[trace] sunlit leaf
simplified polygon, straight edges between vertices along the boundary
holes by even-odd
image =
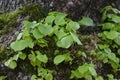
[[[27,46],[26,41],[24,40],[19,40],[21,41],[16,41],[11,43],[10,47],[15,51],[20,51],[26,48]]]
[[[115,25],[112,23],[105,23],[101,26],[103,26],[102,29],[105,30],[110,30],[115,28]]]
[[[93,20],[91,18],[87,17],[83,17],[79,22],[80,25],[90,26],[94,26]]]
[[[44,37],[43,36],[42,32],[41,34],[40,31],[36,28],[34,28],[33,32],[33,36],[37,39]]]
[[[26,42],[26,47],[33,48],[34,47],[34,43],[32,38],[30,37],[26,37],[24,41]]]
[[[97,74],[94,68],[93,67],[89,67],[89,71],[91,72],[91,75],[96,76],[97,76]]]
[[[48,80],[53,80],[53,75],[49,73],[45,76],[45,79]]]
[[[30,36],[30,29],[29,28],[25,28],[22,33],[23,37],[23,38],[27,36],[27,37]]]
[[[63,55],[57,55],[54,59],[54,64],[57,65],[61,63],[65,60],[65,56]]]
[[[77,42],[78,45],[82,45],[82,44],[78,37],[75,33],[71,32],[70,33],[74,41]]]
[[[37,55],[37,59],[44,63],[47,63],[48,59],[46,55],[44,54],[45,55],[42,54],[38,51],[36,51]]]
[[[22,33],[19,33],[16,40],[20,40],[22,37]]]
[[[109,31],[111,32],[104,31],[104,33],[107,38],[112,40],[118,37],[118,32],[116,31]]]
[[[66,29],[70,31],[71,31],[71,30],[75,32],[77,30],[81,27],[80,26],[77,22],[70,21],[67,25]]]
[[[21,52],[19,52],[19,58],[23,60],[26,58],[26,54],[25,54]]]
[[[40,24],[38,28],[38,29],[41,33],[45,35],[50,35],[48,34],[52,33],[53,29],[51,25],[45,24]]]
[[[116,15],[112,14],[108,14],[108,16],[109,20],[115,22],[116,23],[120,23],[120,17]]]
[[[37,80],[37,76],[36,75],[32,75],[31,78],[31,80]]]
[[[55,24],[58,25],[64,25],[66,22],[64,18],[68,15],[64,13],[58,13],[56,16],[55,20]]]
[[[5,61],[5,66],[8,66],[9,68],[14,69],[17,67],[17,63],[13,60],[11,59],[13,58],[9,59],[6,63]]]
[[[99,76],[94,79],[96,80],[104,80],[103,77]]]
[[[73,60],[71,56],[70,57],[70,53],[66,53],[65,55],[64,53],[65,61],[66,62],[68,62]]]
[[[36,21],[31,22],[26,20],[24,21],[23,22],[24,27],[29,28],[34,28],[36,25],[37,27],[36,22]]]
[[[60,39],[68,35],[70,33],[66,33],[63,28],[59,30],[54,31],[56,32],[55,33],[58,38],[59,39]]]
[[[5,80],[7,76],[0,76],[0,80]]]
[[[47,23],[51,23],[55,20],[55,16],[50,15],[52,16],[47,16],[45,19],[46,24]]]
[[[73,39],[71,35],[69,35],[63,38],[59,41],[57,42],[57,46],[60,47],[64,48],[68,48],[72,45],[73,41]]]

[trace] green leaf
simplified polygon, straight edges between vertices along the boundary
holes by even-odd
[[[41,33],[40,32],[37,28],[34,28],[33,33],[33,35],[36,39],[43,38],[43,34]]]
[[[89,69],[88,64],[84,64],[84,65],[78,67],[78,72],[79,70],[80,74],[84,75],[88,70]]]
[[[75,32],[76,32],[76,29],[77,31],[80,27],[78,23],[76,22],[70,21],[67,25],[66,29],[69,31],[71,31],[71,30]]]
[[[34,43],[32,38],[31,37],[27,37],[25,38],[26,46],[26,47],[33,48],[34,47]]]
[[[107,53],[111,53],[111,49],[110,48],[106,48],[103,50]]]
[[[118,45],[120,46],[120,36],[119,36],[115,38],[114,42]]]
[[[87,75],[86,77],[85,75],[85,80],[93,80],[92,76],[91,75]]]
[[[4,79],[8,76],[0,76],[0,80],[6,80]]]
[[[117,52],[120,56],[120,49],[118,49]]]
[[[30,36],[30,29],[29,28],[25,28],[25,30],[24,28],[22,32],[23,38],[27,36],[27,37]]]
[[[14,61],[11,61],[9,65],[8,65],[11,69],[15,69],[17,65],[18,64]]]
[[[9,59],[6,63],[5,61],[5,66],[7,66],[12,69],[15,69],[17,65],[17,63],[13,60],[11,59],[13,58]]]
[[[105,23],[101,26],[103,26],[102,29],[105,30],[111,30],[115,28],[115,25],[112,23]]]
[[[48,15],[50,16],[52,16],[50,15],[55,16],[59,13],[61,12],[53,11],[53,12],[49,12]]]
[[[68,15],[64,13],[58,13],[56,16],[55,20],[55,24],[58,25],[62,25],[66,24],[65,19],[64,18]]]
[[[45,22],[48,23],[53,23],[54,19],[55,21],[55,16],[54,16],[50,15],[52,16],[48,16],[45,18]]]
[[[28,55],[29,60],[35,62],[36,61],[36,57],[33,51],[31,52],[33,53]]]
[[[97,76],[97,74],[94,68],[93,67],[89,67],[89,72],[90,70],[91,75],[96,76]]]
[[[16,41],[11,43],[10,47],[15,51],[20,51],[26,48],[27,46],[26,41],[24,40],[19,40],[21,41]]]
[[[45,80],[53,80],[53,78],[52,74],[48,73],[45,77]]]
[[[73,60],[71,56],[70,57],[70,53],[67,53],[63,55],[65,58],[65,62],[68,62]]]
[[[58,37],[58,41],[59,40],[68,35],[70,33],[66,33],[64,30],[64,28],[61,28],[58,32],[58,30],[55,31],[55,35]]]
[[[65,60],[65,56],[63,55],[57,55],[54,59],[54,64],[57,65],[61,63]]]
[[[110,45],[103,44],[98,44],[98,48],[102,50],[110,47],[108,46]]]
[[[113,31],[107,32],[109,31],[105,31],[103,32],[107,38],[113,40],[118,37],[118,32],[117,31]]]
[[[94,79],[96,80],[104,80],[103,77],[99,76]]]
[[[37,80],[37,76],[36,75],[32,75],[31,80]]]
[[[108,76],[107,74],[108,80],[115,80],[113,75],[112,74],[108,74]]]
[[[112,6],[107,6],[103,8],[100,12],[102,13],[102,17],[101,20],[104,21],[106,20],[107,16],[107,10],[108,12],[111,8],[112,10]]]
[[[73,77],[78,78],[82,78],[82,75],[79,74],[81,73],[77,70],[74,71],[73,69],[71,72],[70,80],[71,79],[75,78]]]
[[[27,28],[33,28],[37,26],[38,24],[36,26],[36,21],[30,22],[25,20],[24,22],[23,20],[23,25]]]
[[[23,60],[26,58],[26,54],[25,54],[21,52],[19,52],[19,58]]]
[[[37,55],[37,59],[42,62],[45,63],[49,62],[48,61],[48,59],[46,55],[45,54],[43,55],[38,51],[36,51]]]
[[[75,33],[71,32],[70,33],[74,41],[77,42],[78,45],[82,45],[82,44],[78,37]]]
[[[69,35],[63,38],[59,41],[57,42],[57,46],[60,47],[64,48],[68,48],[72,45],[73,41],[73,39],[71,35]]]
[[[87,56],[85,52],[79,51],[78,50],[77,55],[78,57],[82,57],[81,56],[86,58]]]
[[[115,62],[117,62],[116,59],[117,58],[115,54],[113,53],[109,53],[108,56],[109,59]]]
[[[116,23],[120,23],[120,17],[116,15],[112,14],[108,14],[108,16],[109,20],[115,22]]]
[[[107,11],[104,11],[102,15],[101,22],[102,20],[102,22],[106,20],[107,16]]]
[[[40,47],[44,47],[48,46],[47,41],[46,40],[41,38],[42,39],[38,39],[37,42],[39,43],[37,43]]]
[[[83,17],[79,22],[80,25],[90,26],[94,26],[93,20],[91,18],[87,17]]]
[[[38,27],[38,29],[41,33],[45,35],[45,36],[50,34],[51,32],[52,34],[53,29],[51,25],[45,24],[40,24]]]

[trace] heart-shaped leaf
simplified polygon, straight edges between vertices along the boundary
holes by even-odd
[[[63,38],[59,41],[57,42],[57,46],[60,47],[64,48],[68,48],[72,45],[73,41],[73,39],[71,35],[69,35]]]
[[[38,27],[38,29],[41,33],[45,35],[50,35],[48,34],[52,33],[53,29],[51,25],[45,24],[40,24]]]
[[[79,21],[80,26],[81,25],[90,26],[94,26],[93,20],[91,18],[87,17],[83,17],[82,20]]]
[[[79,24],[76,22],[70,21],[67,25],[66,29],[69,31],[71,31],[71,30],[75,32],[77,30],[80,28]]]

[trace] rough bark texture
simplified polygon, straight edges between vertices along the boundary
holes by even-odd
[[[15,10],[29,3],[36,3],[40,4],[48,11],[54,11],[54,10],[56,11],[67,12],[71,18],[72,17],[75,20],[77,20],[81,18],[81,16],[88,16],[95,19],[93,20],[97,22],[99,20],[96,18],[100,17],[99,12],[100,9],[107,5],[111,5],[119,9],[120,9],[120,1],[118,0],[0,0],[0,12],[3,13],[1,12],[11,11]]]

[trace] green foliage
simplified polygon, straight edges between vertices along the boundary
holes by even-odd
[[[95,77],[97,76],[97,74],[94,68],[94,65],[92,64],[83,64],[83,65],[78,67],[76,70],[72,70],[71,73],[71,78],[70,76],[71,79],[75,78],[79,79],[83,78],[87,80],[93,80],[92,77],[92,76]]]
[[[37,22],[33,22],[25,21],[23,23],[25,27],[23,31],[23,32],[18,35],[18,39],[16,41],[11,44],[11,48],[15,50],[15,51],[19,51],[23,50],[28,47],[31,48],[33,48],[36,41],[42,48],[41,44],[42,45],[47,46],[47,42],[46,44],[44,37],[48,36],[53,37],[54,37],[54,41],[55,40],[58,47],[67,48],[68,48],[74,43],[72,42],[76,42],[79,46],[80,45],[82,44],[79,39],[76,33],[76,29],[77,31],[80,27],[78,23],[71,20],[68,21],[67,18],[65,18],[67,15],[63,13],[59,13],[55,12],[54,14],[54,11],[52,15],[52,13],[49,13],[48,17],[45,18],[45,21],[42,22],[42,21],[38,23]],[[52,20],[52,23],[48,23],[50,22],[48,21],[50,17],[53,17],[53,15],[55,19]],[[57,18],[60,17],[61,19],[60,22],[56,19]],[[61,22],[63,20],[64,20],[64,24],[62,23]],[[36,39],[34,42],[33,39]],[[20,38],[22,39],[19,40],[19,38]]]
[[[71,20],[72,19],[67,18],[67,14],[58,12],[50,12],[47,17],[38,22],[34,21],[33,22],[25,21],[23,22],[24,28],[21,33],[19,33],[15,41],[11,43],[10,47],[14,50],[16,54],[7,61],[6,60],[5,65],[12,69],[16,68],[17,66],[17,61],[20,60],[29,60],[29,64],[36,68],[35,73],[32,73],[31,80],[53,80],[53,75],[57,76],[56,75],[51,69],[50,71],[51,68],[48,69],[49,64],[50,64],[56,68],[57,68],[61,65],[59,64],[64,64],[68,63],[70,67],[69,67],[71,72],[70,75],[70,79],[74,79],[76,80],[80,79],[91,80],[104,80],[104,77],[102,77],[100,73],[98,76],[97,71],[96,71],[99,66],[99,63],[103,68],[103,64],[109,64],[112,68],[111,72],[113,72],[113,74],[109,74],[105,76],[106,77],[108,77],[108,80],[116,80],[113,75],[119,71],[120,67],[120,60],[118,55],[120,55],[120,48],[119,50],[120,44],[120,16],[119,18],[120,11],[109,6],[108,6],[101,10],[101,11],[103,15],[101,21],[103,22],[98,25],[102,27],[102,31],[98,34],[100,41],[98,45],[97,40],[93,41],[91,39],[93,38],[90,38],[91,43],[94,44],[94,48],[90,45],[83,45],[82,47],[78,46],[77,47],[72,44],[82,45],[81,40],[80,42],[79,38],[77,34],[77,31],[80,27],[80,25],[90,26],[94,26],[93,20],[89,18],[85,17],[83,17],[81,21],[76,22]],[[82,44],[90,43],[89,42],[89,40]],[[87,47],[88,51],[84,51]],[[77,64],[78,68],[76,69],[75,70]],[[90,50],[89,51],[89,46],[90,46]],[[83,47],[82,51],[80,48],[82,48]],[[76,48],[78,48],[77,50],[76,52]],[[92,51],[91,48],[91,46],[92,47]],[[73,46],[75,47],[70,47]],[[76,66],[71,66],[74,65]]]
[[[50,38],[54,43],[55,41],[55,45],[54,47],[67,49],[68,48],[74,43],[77,43],[78,45],[82,45],[82,44],[77,35],[77,31],[80,27],[80,26],[77,22],[71,21],[73,20],[66,18],[67,14],[58,12],[50,12],[47,17],[39,22],[34,21],[32,22],[27,21],[23,21],[24,28],[21,33],[19,33],[15,41],[10,44],[11,49],[13,49],[17,54],[12,57],[7,61],[6,60],[5,65],[12,69],[16,68],[17,66],[17,62],[19,59],[26,60],[24,59],[29,59],[30,64],[34,67],[37,67],[37,73],[32,75],[31,80],[53,80],[53,78],[52,71],[48,69],[45,69],[46,66],[45,65],[49,62],[49,58],[48,58],[46,53],[40,49],[45,48],[47,48],[52,46],[49,41]],[[56,66],[64,61],[65,63],[72,62],[72,58],[70,54],[70,52],[66,52],[68,53],[60,53],[55,56],[53,61]],[[27,50],[28,52],[24,51]],[[38,47],[37,48],[37,49],[34,48]]]
[[[108,80],[118,80],[113,78],[115,77],[112,75],[112,74],[108,74],[108,76],[107,74]]]
[[[33,74],[31,78],[31,80],[53,80],[53,75],[52,75],[50,70],[42,68],[38,68],[37,72],[38,70],[38,75]]]
[[[120,63],[119,58],[114,54],[116,53],[113,53],[109,47],[110,46],[104,45],[98,45],[98,46],[100,50],[97,54],[97,59],[101,60],[105,63],[107,63],[111,64],[112,67],[115,73],[118,69],[119,67],[119,61]]]
[[[6,76],[0,76],[0,80],[5,80]]]
[[[80,26],[81,25],[90,26],[94,26],[93,20],[91,18],[87,17],[82,17],[82,20],[79,21]]]
[[[100,44],[101,45],[98,45],[99,50],[100,50],[97,55],[97,59],[101,60],[105,63],[111,64],[112,67],[114,72],[117,72],[118,71],[120,66],[119,65],[120,61],[118,56],[117,55],[117,51],[119,50],[120,44],[120,38],[119,40],[120,36],[120,27],[119,29],[120,25],[119,27],[120,21],[120,15],[119,17],[120,11],[116,9],[111,7],[112,6],[108,6],[104,8],[100,11],[103,13],[102,20],[102,22],[101,27],[102,25],[103,32],[99,33],[99,37],[103,38],[101,39],[105,41],[104,45]],[[111,79],[109,80],[113,80],[115,79]]]
[[[70,61],[71,63],[72,59],[70,56],[70,53],[67,53],[62,55],[57,55],[54,59],[54,64],[57,65],[63,62],[63,61],[68,62]]]
[[[16,68],[17,67],[17,63],[16,62],[19,58],[23,60],[25,60],[26,56],[27,55],[21,52],[17,52],[19,53],[17,54],[12,57],[7,61],[5,62],[5,66],[7,66],[12,69]]]

